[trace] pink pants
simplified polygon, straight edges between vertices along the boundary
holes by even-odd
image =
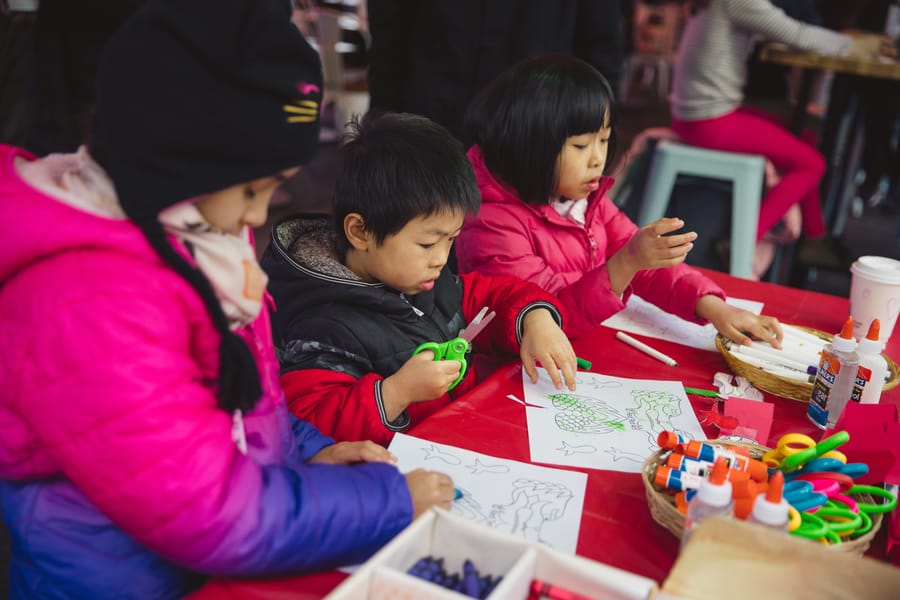
[[[762,201],[757,233],[758,240],[779,221],[792,205],[799,203],[803,220],[803,232],[807,237],[814,238],[824,235],[825,225],[821,208],[819,185],[826,168],[825,160],[810,142],[799,139],[778,123],[775,117],[761,112],[742,107],[735,111],[719,117],[704,120],[684,121],[672,117],[672,128],[686,144],[718,150],[761,155],[769,159],[782,176],[781,180],[766,193]]]

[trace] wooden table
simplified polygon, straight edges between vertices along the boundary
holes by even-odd
[[[778,43],[764,45],[759,54],[760,60],[804,69],[796,105],[789,126],[790,130],[798,136],[802,132],[811,91],[813,76],[816,71],[834,71],[837,75],[833,83],[826,122],[820,147],[828,163],[828,169],[822,183],[823,197],[823,211],[829,231],[838,236],[842,233],[854,186],[853,179],[859,166],[863,142],[861,134],[862,117],[858,89],[859,78],[876,78],[900,82],[900,61],[888,58],[869,59],[824,55],[814,52],[795,50]],[[900,102],[900,98],[884,98],[885,102]]]
[[[678,555],[679,540],[651,519],[640,474],[588,469],[574,469],[587,473],[588,479],[577,552],[581,555],[663,582]],[[529,447],[524,407],[505,398],[510,393],[523,398],[520,364],[510,364],[501,368],[468,393],[409,432],[415,436],[503,458],[529,462]],[[592,371],[616,376],[651,379],[677,379],[687,386],[710,388],[713,373],[728,370],[720,354],[654,339],[652,345],[677,360],[678,368],[669,367],[616,341],[614,330],[602,327],[574,342],[577,353],[593,362]],[[723,273],[703,271],[732,296],[765,302],[764,312],[787,322],[831,332],[838,331],[848,312],[847,299],[772,284],[739,279]],[[321,598],[345,576],[332,572],[307,576],[252,582],[229,580],[212,581],[191,600],[219,598],[282,599]],[[775,420],[769,442],[792,430],[819,437],[821,433],[805,418],[806,403],[766,395],[775,406]],[[874,539],[870,555],[884,559],[884,525],[881,534]],[[886,352],[895,359],[900,357],[900,331],[889,340]],[[882,402],[900,405],[900,386],[883,394]],[[691,395],[694,409],[709,409],[709,401]],[[709,437],[717,436],[716,430],[706,426]]]

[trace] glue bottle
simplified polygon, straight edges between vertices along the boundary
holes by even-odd
[[[858,351],[860,359],[859,371],[856,384],[863,384],[859,402],[863,404],[878,404],[887,374],[887,363],[881,353],[886,342],[880,340],[880,321],[876,318],[871,322],[866,336],[859,341]]]
[[[852,394],[859,364],[859,356],[856,350],[857,343],[853,336],[853,317],[848,317],[840,333],[822,349],[811,398],[808,407],[807,416],[819,429],[829,429],[834,427]]]
[[[748,518],[748,522],[759,524],[780,532],[786,533],[788,529],[789,516],[788,503],[783,497],[784,476],[781,471],[776,471],[769,480],[767,490],[757,495],[753,505],[752,511]]]
[[[732,484],[727,478],[729,469],[726,459],[720,457],[716,459],[712,472],[709,477],[702,481],[697,492],[689,502],[684,524],[684,532],[682,538],[682,547],[687,543],[697,525],[705,519],[716,515],[733,516]]]

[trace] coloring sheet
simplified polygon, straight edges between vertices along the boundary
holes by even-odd
[[[716,331],[712,323],[702,326],[666,312],[636,295],[631,295],[625,309],[605,320],[602,325],[619,330],[674,342],[703,350],[716,351],[715,340]],[[763,303],[744,299],[729,298],[725,301],[731,305],[758,314],[762,311]]]
[[[455,486],[463,495],[452,503],[452,512],[463,517],[535,542],[543,543],[558,550],[574,553],[576,549],[587,479],[587,474],[544,467],[495,457],[398,433],[394,437],[388,449],[398,457],[398,468],[404,473],[420,468],[444,472],[453,478]]]
[[[629,379],[578,371],[576,379],[576,391],[556,390],[545,370],[538,368],[540,376],[537,384],[533,384],[523,369],[522,374],[525,400],[526,410],[531,461],[535,462],[639,473],[646,458],[658,449],[657,436],[663,430],[674,431],[689,439],[706,439],[681,382]]]

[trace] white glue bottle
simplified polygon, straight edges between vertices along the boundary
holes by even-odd
[[[880,398],[887,374],[887,362],[881,353],[886,342],[880,340],[880,323],[878,319],[873,319],[866,336],[859,341],[858,352],[860,359],[859,372],[857,378],[857,385],[864,384],[859,400],[863,404],[875,404],[879,403]]]
[[[767,490],[756,497],[754,502],[752,511],[747,521],[758,524],[786,534],[788,530],[789,514],[788,503],[783,497],[784,476],[781,471],[776,471],[769,479]]]
[[[720,457],[716,459],[712,470],[708,478],[703,479],[696,493],[689,502],[684,524],[684,530],[681,543],[682,547],[687,543],[697,525],[705,519],[716,515],[733,516],[732,484],[728,479],[728,464],[725,458]]]
[[[829,429],[833,427],[850,399],[856,379],[859,363],[859,356],[856,350],[857,343],[853,336],[853,318],[848,317],[840,333],[821,350],[821,357],[808,406],[807,416],[819,429]]]

